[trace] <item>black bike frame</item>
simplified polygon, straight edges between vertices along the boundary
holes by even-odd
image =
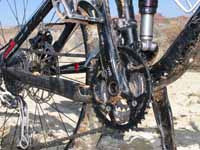
[[[105,20],[103,24],[98,25],[100,39],[104,39],[100,43],[100,52],[102,57],[104,61],[104,65],[107,66],[109,65],[115,79],[118,83],[118,85],[125,85],[117,70],[117,66],[119,62],[119,56],[117,50],[117,46],[113,43],[115,43],[112,37],[112,28],[110,25],[111,19],[110,15],[109,4],[107,0],[105,0],[103,4],[99,9],[102,14],[102,16]],[[73,96],[76,95],[80,102],[80,91],[74,90],[78,87],[83,85],[70,80],[63,81],[65,80],[58,79],[51,77],[45,77],[46,81],[42,76],[41,78],[32,76],[30,73],[26,73],[22,71],[15,71],[11,67],[10,69],[5,67],[4,71],[24,83],[30,84],[37,87],[48,90],[71,99],[78,99]],[[45,17],[50,11],[53,7],[51,0],[46,0],[33,16],[21,30],[14,39],[10,40],[8,47],[5,51],[3,55],[3,61],[5,65],[19,49],[19,48],[28,37],[31,33],[39,24]],[[60,51],[65,43],[65,42],[75,26],[75,23],[66,23],[64,31],[61,35],[58,41],[54,43],[54,47],[56,51]],[[62,71],[61,72],[65,74],[70,73],[79,73],[86,72],[87,68],[84,68],[83,62],[78,63],[74,64],[74,68],[70,65],[61,66]],[[54,84],[53,89],[49,80],[57,82],[57,84]],[[14,71],[13,73],[10,72]],[[88,99],[88,97],[85,98]],[[23,80],[22,78],[23,75]]]
[[[24,25],[20,32],[18,33],[14,39],[10,40],[9,46],[4,53],[3,58],[4,58],[4,62],[8,61],[11,56],[15,53],[28,37],[32,32],[39,24],[50,11],[53,7],[51,0],[46,0],[33,16],[27,23],[28,24]]]
[[[190,59],[194,57],[197,53],[197,48],[199,48],[199,35],[200,31],[199,27],[200,13],[200,7],[189,21],[185,28],[169,49],[164,58],[150,69],[153,80],[156,89],[163,87],[172,82],[182,75],[187,68],[191,63]],[[11,76],[15,79],[27,84],[64,96],[75,101],[79,101],[84,102],[88,101],[92,96],[86,95],[79,90],[82,88],[86,90],[85,93],[90,93],[89,88],[77,82],[50,77],[43,76],[39,77],[34,76],[30,73],[25,72],[21,70],[17,70],[11,67],[4,66],[2,69],[4,74]],[[117,81],[121,88],[125,88],[123,80],[119,74],[117,70],[117,66],[119,61],[120,61],[117,50],[117,46],[112,36],[111,19],[109,9],[109,5],[107,0],[105,0],[103,4],[99,9],[104,19],[104,23],[98,25],[100,41],[100,52],[103,59],[104,66],[109,66],[112,71],[113,75]],[[30,34],[50,11],[53,7],[51,0],[46,0],[31,19],[27,23],[17,35],[14,39],[10,41],[8,48],[4,51],[3,58],[4,64],[9,61]],[[61,35],[58,41],[53,45],[55,50],[59,52],[62,48],[66,40],[75,27],[75,23],[66,23],[64,32]],[[75,69],[71,66],[65,66],[73,68],[62,73],[74,73],[85,72],[88,68],[84,68],[83,61],[79,64],[74,64],[79,67]],[[137,39],[136,28],[132,28],[126,38],[127,43],[132,43],[130,42]],[[134,19],[134,13],[130,10],[134,7],[132,6],[125,8],[121,8],[123,11],[128,12],[127,19]],[[124,0],[125,2],[129,0]]]
[[[26,84],[29,84],[35,87],[41,88],[42,89],[47,90],[56,94],[61,95],[70,99],[76,100],[80,102],[85,102],[87,101],[91,98],[87,96],[86,97],[82,96],[82,93],[80,93],[80,87],[83,87],[83,85],[77,82],[76,82],[69,80],[65,80],[52,77],[36,77],[34,76],[30,73],[25,72],[21,70],[15,70],[14,68],[10,67],[6,67],[7,62],[12,59],[12,56],[18,51],[20,47],[28,37],[31,33],[47,15],[51,10],[53,8],[52,1],[50,0],[46,0],[37,11],[29,21],[25,24],[21,30],[16,36],[14,39],[10,40],[9,44],[7,48],[3,54],[3,62],[1,63],[5,64],[3,68],[3,74],[7,76],[7,75]],[[54,43],[54,47],[57,52],[61,50],[65,42],[70,34],[73,30],[76,24],[72,23],[66,23],[64,31],[61,35],[58,41]],[[71,67],[72,69],[71,65],[62,66],[66,72],[62,73],[67,73],[67,72],[72,73],[76,73],[83,72],[84,68],[83,67],[82,62],[79,64],[74,64],[74,69],[70,70],[69,70],[64,67]],[[84,93],[88,93],[87,91]]]

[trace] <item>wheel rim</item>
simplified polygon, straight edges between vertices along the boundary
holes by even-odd
[[[27,90],[24,96],[26,102],[27,102],[30,113],[29,119],[30,121],[30,129],[32,141],[31,140],[32,145],[31,147],[35,149],[39,148],[44,147],[48,149],[48,147],[54,147],[58,145],[66,145],[69,141],[60,142],[59,140],[74,134],[79,127],[80,126],[80,122],[83,118],[86,105],[81,103],[74,103],[62,97],[55,95],[50,96],[50,100],[40,103],[34,100],[34,96],[27,95]],[[12,16],[13,21],[8,28],[8,24],[4,20],[0,22],[0,42],[2,46],[8,43],[9,39],[13,38],[22,25],[26,23],[28,15],[30,16],[29,8],[31,7],[31,3],[26,0],[7,0],[0,2],[0,6],[6,7],[7,10],[10,11],[10,16]],[[1,109],[0,124],[0,139],[1,149],[15,149],[17,144],[18,139],[20,132],[20,126],[19,109],[9,109],[1,105]],[[82,34],[79,25],[75,31],[74,29],[72,36],[68,40],[65,46],[68,48],[63,50],[65,50],[76,53],[83,49],[86,42],[78,40],[81,43],[73,43],[73,35],[78,35]],[[59,20],[56,16],[54,12],[50,12],[43,22],[37,29],[47,28],[43,24],[52,23],[59,22]],[[59,64],[66,64],[82,60],[85,60],[85,58],[79,58],[75,61],[68,61],[62,62],[65,58],[61,57],[59,59]],[[30,48],[28,41],[26,41],[21,48]],[[80,75],[79,82],[85,82],[85,75]],[[71,78],[71,76],[62,76],[62,78]],[[52,30],[56,32],[55,28],[51,27]],[[11,29],[13,32],[9,33]],[[61,27],[60,33],[63,28]],[[53,35],[56,37],[56,33]],[[34,92],[37,94],[40,92]],[[7,143],[12,143],[11,145]],[[34,35],[36,32],[33,32]],[[57,141],[54,143],[53,141]]]

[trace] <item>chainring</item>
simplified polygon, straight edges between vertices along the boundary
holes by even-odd
[[[96,114],[100,121],[108,127],[122,131],[124,131],[135,128],[141,121],[145,115],[145,111],[148,106],[151,99],[152,93],[152,86],[150,73],[143,60],[137,53],[130,49],[125,47],[121,47],[123,48],[119,48],[120,55],[122,67],[121,67],[124,74],[125,80],[128,84],[130,92],[128,95],[123,93],[114,96],[109,94],[108,87],[110,84],[110,79],[105,79],[105,71],[102,71],[100,65],[97,66],[96,72],[93,78],[91,87],[93,91],[93,104],[94,110]]]

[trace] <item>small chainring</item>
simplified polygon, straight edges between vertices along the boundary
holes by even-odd
[[[129,88],[130,93],[126,94],[121,92],[116,92],[119,90],[117,85],[113,80],[109,78],[105,78],[105,71],[100,69],[100,65],[98,65],[96,72],[93,78],[92,83],[93,97],[94,109],[98,118],[108,127],[125,131],[137,127],[138,123],[140,123],[143,118],[144,120],[145,111],[150,101],[152,93],[152,87],[150,73],[142,59],[139,55],[128,48],[120,48],[121,66],[121,70]]]

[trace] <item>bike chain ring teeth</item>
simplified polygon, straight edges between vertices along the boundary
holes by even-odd
[[[121,60],[125,66],[126,70],[125,72],[129,87],[131,90],[131,95],[120,94],[116,96],[109,94],[108,86],[111,81],[106,80],[99,74],[95,74],[93,78],[91,87],[93,92],[93,104],[94,110],[98,119],[104,124],[108,127],[122,131],[127,131],[130,129],[134,129],[141,121],[146,113],[146,109],[150,101],[152,93],[152,87],[150,74],[148,69],[142,59],[138,54],[127,48],[121,48],[120,51]],[[127,64],[131,63],[137,66],[144,66],[139,68],[141,69],[131,70],[131,71],[127,69]],[[96,72],[99,72],[98,67]],[[130,84],[132,84],[131,86],[130,88]]]

